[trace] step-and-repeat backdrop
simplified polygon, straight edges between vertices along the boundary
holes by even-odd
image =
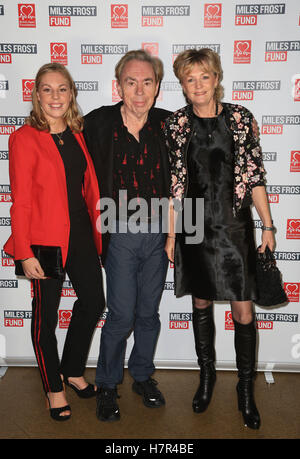
[[[300,8],[297,0],[285,0],[280,3],[268,0],[246,0],[207,2],[203,0],[129,0],[125,2],[102,0],[38,0],[28,3],[12,0],[0,0],[0,243],[2,247],[10,233],[10,211],[11,200],[8,170],[8,136],[21,126],[31,107],[30,96],[36,73],[40,66],[50,61],[63,63],[71,72],[79,91],[78,101],[84,114],[101,105],[109,105],[118,102],[114,74],[114,67],[123,54],[132,49],[143,48],[160,57],[164,63],[165,73],[156,105],[174,111],[185,104],[180,87],[173,73],[172,65],[177,53],[189,48],[209,47],[220,54],[224,71],[225,101],[243,104],[253,112],[259,124],[268,184],[267,189],[277,237],[276,256],[290,304],[279,308],[270,309],[255,307],[259,339],[258,368],[262,370],[300,371],[299,291],[300,287],[300,131]],[[0,365],[35,365],[35,360],[30,338],[31,306],[31,283],[25,279],[15,277],[13,260],[1,250],[0,285]],[[189,297],[176,299],[173,290],[173,267],[170,265],[160,308],[162,326],[156,352],[155,360],[157,368],[196,368],[191,316],[191,301]],[[234,369],[233,325],[229,303],[215,303],[217,365],[218,369]],[[57,339],[61,351],[71,316],[75,294],[69,279],[64,282],[58,318]],[[97,362],[101,330],[106,318],[105,312],[96,329],[87,365],[94,366]],[[261,235],[259,218],[253,210],[256,236],[259,243]],[[127,355],[131,350],[133,337],[129,337]]]

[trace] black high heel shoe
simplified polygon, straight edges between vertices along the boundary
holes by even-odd
[[[192,405],[194,413],[199,413],[203,412],[207,409],[209,404],[212,397],[213,390],[216,380],[216,373],[215,369],[213,365],[209,367],[202,367],[200,371],[200,384],[194,397]]]
[[[64,377],[64,384],[74,390],[78,397],[86,399],[96,396],[96,392],[93,385],[89,383],[88,384],[84,389],[79,389],[73,384],[69,382],[67,377]]]
[[[235,341],[236,357],[239,381],[237,385],[238,404],[238,408],[242,413],[244,425],[252,429],[259,429],[261,423],[260,416],[255,403],[253,386],[255,374],[256,340],[256,328],[254,319],[250,324],[242,324],[234,320],[235,334]]]
[[[57,421],[65,421],[71,418],[71,409],[69,405],[66,405],[62,407],[56,408],[51,408],[50,400],[48,395],[46,395],[46,405],[49,410],[51,418]],[[66,415],[62,415],[60,414],[66,411],[70,411],[70,414]]]
[[[211,303],[207,308],[201,309],[194,307],[193,310],[193,327],[196,351],[200,368],[200,384],[194,396],[192,405],[194,413],[200,413],[205,411],[208,407],[211,400],[216,379],[215,360],[215,349],[214,345],[215,333],[215,327],[213,315],[213,308]]]
[[[260,425],[260,416],[258,411],[254,400],[253,393],[252,381],[244,381],[240,380],[237,386],[238,402],[238,408],[242,413],[243,418],[244,422],[244,425],[252,429],[259,429]]]

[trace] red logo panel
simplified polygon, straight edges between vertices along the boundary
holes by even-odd
[[[49,16],[49,26],[52,27],[70,27],[71,25],[71,18],[68,16]]]
[[[126,4],[112,4],[111,7],[111,28],[127,28],[128,26],[128,5]]]
[[[119,102],[121,99],[118,93],[117,86],[117,80],[112,80],[112,102]]]
[[[269,51],[265,52],[265,62],[282,62],[287,61],[287,51]]]
[[[234,41],[234,56],[233,63],[236,64],[246,64],[251,62],[251,40],[238,40]]]
[[[235,25],[238,26],[244,26],[257,25],[257,15],[236,15],[235,18]]]
[[[18,4],[18,11],[19,27],[21,28],[25,28],[36,27],[36,25],[35,4]]]
[[[300,79],[296,79],[295,81],[294,96],[294,101],[300,101]]]
[[[159,46],[157,42],[152,43],[148,43],[148,42],[146,43],[142,43],[142,49],[143,49],[153,56],[158,56],[159,52]]]
[[[215,3],[213,4],[205,4],[204,7],[204,26],[205,28],[214,27],[221,27],[222,3]]]
[[[234,323],[232,318],[232,314],[231,311],[225,311],[225,330],[234,330]]]
[[[59,328],[68,328],[72,315],[72,311],[70,310],[59,310]]]
[[[23,79],[22,82],[22,87],[23,101],[31,101],[31,96],[35,81],[36,80],[28,79]]]
[[[287,226],[286,239],[300,239],[300,219],[288,219],[287,222]]]
[[[63,65],[67,65],[68,64],[67,47],[67,43],[50,43],[51,61],[51,62],[55,62],[59,63]]]
[[[269,192],[268,197],[268,201],[269,203],[273,203],[274,204],[279,203],[279,194],[272,194],[272,193],[270,194]]]
[[[285,281],[284,285],[284,289],[289,301],[292,302],[299,302],[299,295],[300,287],[300,283],[286,283]]]
[[[300,151],[291,151],[290,169],[290,172],[300,172]]]

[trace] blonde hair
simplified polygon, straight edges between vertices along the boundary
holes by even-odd
[[[42,78],[46,73],[53,72],[59,72],[68,82],[72,96],[69,107],[64,116],[66,122],[70,129],[77,133],[82,131],[83,127],[83,119],[76,101],[77,93],[77,89],[73,80],[69,72],[64,65],[57,63],[49,63],[42,66],[37,73],[34,86],[32,93],[32,109],[29,116],[26,120],[26,124],[27,124],[41,131],[50,131],[50,126],[41,108],[37,95]]]
[[[115,76],[118,82],[120,82],[122,72],[125,66],[128,62],[132,60],[136,60],[140,61],[147,62],[152,66],[155,76],[156,83],[160,83],[163,77],[164,72],[163,65],[162,61],[158,58],[152,55],[148,52],[142,49],[138,50],[133,50],[126,53],[120,60],[117,64],[115,68]]]
[[[176,77],[182,82],[183,77],[191,71],[192,67],[196,64],[198,64],[203,67],[206,71],[211,72],[218,78],[218,84],[215,90],[215,98],[218,103],[223,98],[224,94],[224,89],[221,83],[223,76],[223,72],[219,55],[215,52],[208,48],[203,48],[199,50],[192,49],[181,52],[174,61],[173,68]]]

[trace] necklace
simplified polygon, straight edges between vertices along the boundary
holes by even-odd
[[[216,103],[216,107],[215,116],[213,119],[213,123],[211,123],[211,128],[206,130],[209,132],[207,133],[208,137],[208,141],[210,141],[212,140],[212,136],[213,132],[215,129],[217,121],[218,109],[218,103]]]
[[[65,131],[64,131],[59,134],[55,133],[55,134],[59,140],[59,144],[62,145],[64,145],[64,140],[63,142],[62,137]]]

